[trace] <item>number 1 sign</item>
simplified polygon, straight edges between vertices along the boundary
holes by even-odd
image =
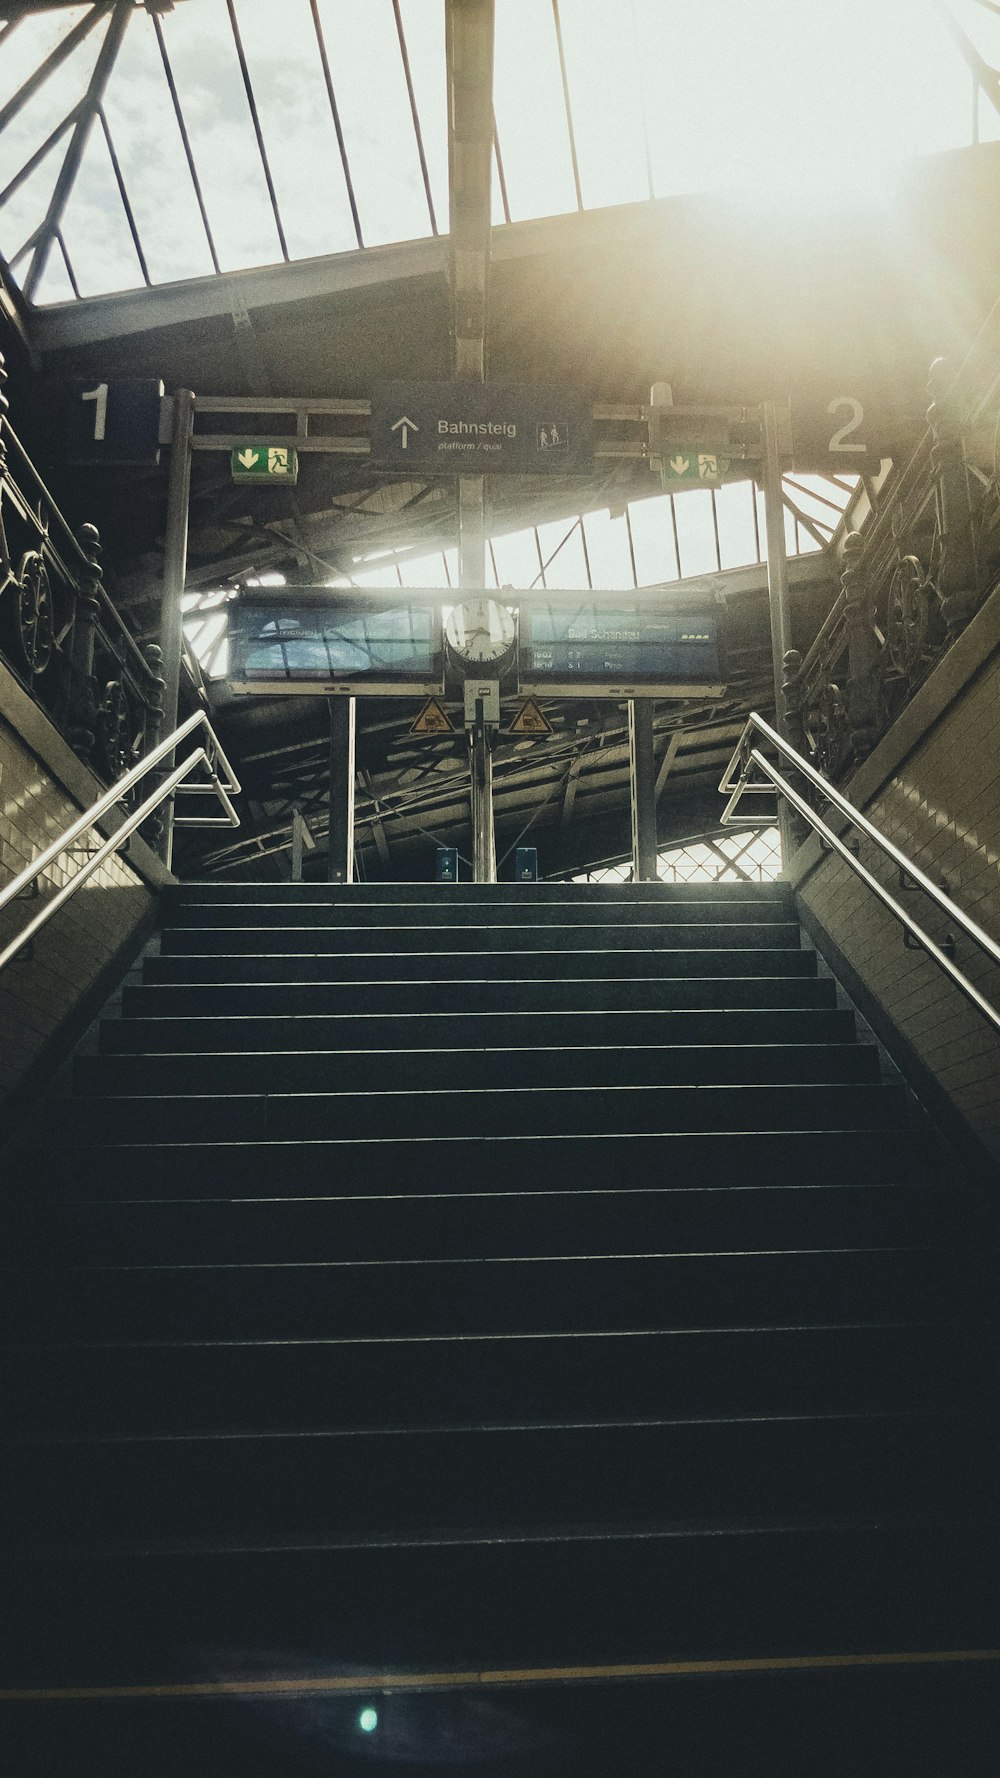
[[[76,379],[66,389],[64,433],[66,462],[77,464],[104,464],[109,466],[154,465],[159,462],[160,410],[164,389],[159,379],[87,382]]]

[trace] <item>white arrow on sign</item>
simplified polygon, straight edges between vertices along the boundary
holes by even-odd
[[[402,416],[389,428],[394,432],[402,428],[401,441],[403,451],[408,448],[408,428],[414,432],[421,430],[413,421],[406,416]]]
[[[252,449],[246,449],[238,453],[237,461],[246,469],[250,469],[257,463],[258,457],[257,451]]]
[[[670,461],[669,467],[678,475],[687,471],[690,467],[690,460],[688,457],[674,456]]]

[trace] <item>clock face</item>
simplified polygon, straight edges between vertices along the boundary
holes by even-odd
[[[494,665],[511,651],[515,637],[514,619],[509,610],[497,600],[486,598],[472,598],[454,606],[447,620],[445,634],[453,650],[463,661],[478,665]]]

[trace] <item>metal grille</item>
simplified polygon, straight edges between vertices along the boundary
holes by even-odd
[[[778,879],[782,865],[779,831],[776,826],[735,832],[724,830],[690,839],[680,846],[660,851],[658,858],[658,876],[661,881],[670,883],[707,882],[768,882]],[[628,882],[632,880],[631,860],[593,867],[571,879],[580,882]]]

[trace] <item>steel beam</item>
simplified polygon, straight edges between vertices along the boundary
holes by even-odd
[[[53,49],[47,57],[4,106],[0,108],[0,133],[2,133],[60,65],[66,60],[100,20],[107,15],[114,0],[105,0],[102,4],[94,5]],[[30,8],[26,5],[18,7],[9,2],[3,6],[3,15],[8,22],[14,22],[28,15]]]
[[[188,538],[191,467],[191,439],[195,400],[192,391],[181,389],[174,398],[174,417],[169,476],[159,643],[162,656],[161,672],[165,682],[163,696],[163,729],[168,735],[177,725],[183,633],[182,599],[185,588]],[[173,805],[169,802],[164,809],[162,849],[168,868],[171,862]]]

